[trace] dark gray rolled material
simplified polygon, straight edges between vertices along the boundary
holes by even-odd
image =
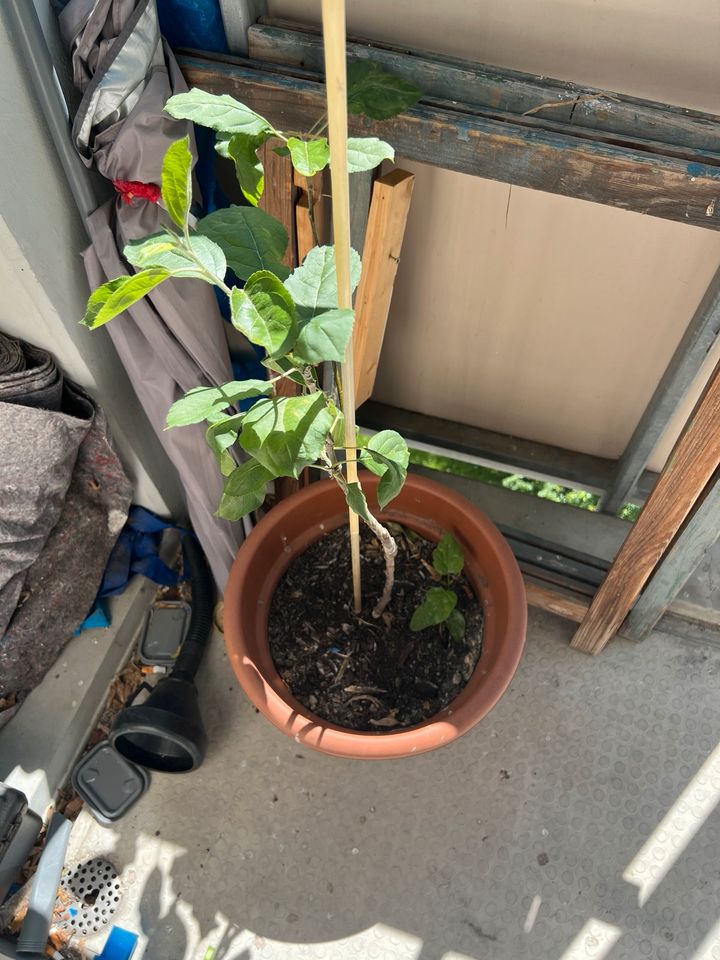
[[[50,354],[40,348],[0,334],[0,401],[51,410],[60,410],[63,384],[62,375]]]
[[[15,694],[18,700],[37,685],[92,607],[110,552],[127,517],[133,490],[109,439],[105,418],[100,408],[80,388],[65,380],[50,354],[31,344],[0,335],[0,698]],[[9,719],[9,710],[0,714],[0,726]]]

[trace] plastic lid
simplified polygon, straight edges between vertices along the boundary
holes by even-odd
[[[115,750],[108,741],[102,741],[83,757],[75,768],[72,778],[73,786],[101,822],[114,822],[124,815],[149,787],[149,775],[147,771],[128,761]]]

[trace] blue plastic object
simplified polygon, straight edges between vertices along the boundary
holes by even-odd
[[[228,52],[219,0],[157,0],[158,14],[161,30],[171,47],[189,47],[202,50],[220,52]]]
[[[138,935],[117,926],[113,926],[102,952],[95,960],[130,960],[135,950],[138,940]]]
[[[169,528],[178,530],[184,536],[188,531],[157,516],[143,507],[133,506],[109,559],[99,593],[100,597],[112,596],[122,592],[133,574],[139,573],[164,586],[175,586],[181,578],[160,559],[159,549],[163,531]]]

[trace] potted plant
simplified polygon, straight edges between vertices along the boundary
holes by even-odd
[[[165,230],[126,246],[124,256],[137,272],[105,283],[90,296],[83,322],[92,329],[104,324],[170,277],[194,278],[217,286],[228,297],[233,325],[264,351],[268,378],[196,387],[170,407],[168,428],[207,421],[207,440],[226,479],[218,514],[232,521],[262,507],[270,480],[298,476],[309,466],[327,475],[276,506],[260,520],[238,553],[225,593],[225,632],[231,664],[250,699],[280,730],[312,747],[339,756],[376,758],[408,756],[451,742],[484,716],[506,689],[519,661],[525,637],[526,609],[522,580],[512,553],[494,525],[468,501],[435,482],[407,474],[409,454],[405,440],[389,429],[364,439],[354,430],[354,403],[343,402],[339,373],[352,337],[353,309],[339,307],[334,247],[317,245],[291,274],[281,263],[287,241],[285,229],[257,206],[265,182],[257,152],[267,141],[308,178],[330,163],[325,116],[306,134],[282,131],[233,98],[193,90],[168,100],[168,114],[215,129],[218,153],[232,160],[246,204],[213,213],[195,222],[192,216],[192,160],[187,137],[172,144],[163,160],[161,196],[168,215]],[[366,61],[349,68],[349,110],[382,120],[408,108],[420,93],[407,83]],[[392,146],[374,137],[348,139],[348,171],[368,170],[394,157]],[[352,522],[361,517],[366,535],[363,554],[364,603],[360,596],[360,567],[348,549],[348,508]],[[354,251],[350,263],[351,286],[359,282],[361,260]],[[275,386],[284,379],[295,383],[295,396],[278,396]],[[319,372],[330,363],[335,374],[329,384]],[[229,282],[228,267],[239,282]]]

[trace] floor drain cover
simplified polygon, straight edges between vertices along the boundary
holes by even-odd
[[[89,936],[103,928],[112,918],[119,906],[121,891],[118,875],[113,865],[105,859],[95,858],[78,865],[63,877],[61,884],[72,903],[69,907],[70,918],[63,925],[81,936]]]

